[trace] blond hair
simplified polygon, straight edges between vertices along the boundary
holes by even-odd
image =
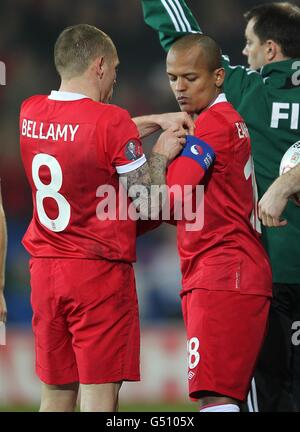
[[[116,53],[116,49],[110,37],[99,29],[93,26],[86,24],[81,24],[69,27],[68,27],[62,31],[55,44],[54,51],[54,60],[56,69],[61,78],[68,79],[82,75],[86,70],[92,61],[98,57],[111,57]]]

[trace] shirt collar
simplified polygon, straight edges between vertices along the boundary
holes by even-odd
[[[225,93],[222,93],[218,95],[218,96],[214,101],[214,102],[209,105],[209,109],[210,108],[215,105],[219,103],[226,102],[227,102],[227,99]]]
[[[86,98],[88,98],[88,96],[78,93],[72,92],[60,91],[52,90],[50,96],[49,94],[48,99],[52,100],[63,101],[73,101],[80,100]]]
[[[285,80],[287,76],[292,76],[298,68],[298,64],[300,60],[299,58],[293,58],[295,59],[281,60],[283,61],[269,63],[265,65],[262,67],[260,72],[263,78],[264,78],[272,74],[280,77],[282,76]]]

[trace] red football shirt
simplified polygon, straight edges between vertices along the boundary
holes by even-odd
[[[127,111],[115,106],[96,102],[81,94],[53,91],[50,96],[40,95],[31,97],[23,102],[20,115],[20,139],[22,159],[32,191],[33,201],[33,217],[22,243],[33,257],[52,257],[120,260],[130,262],[135,261],[136,223],[131,220],[119,220],[119,202],[117,198],[119,193],[119,174],[129,172],[139,167],[146,161],[137,130]],[[107,197],[101,186],[116,192],[116,220],[100,220],[96,213],[100,205]],[[125,196],[125,207],[131,202]]]
[[[197,185],[204,184],[204,223],[202,229],[194,231],[187,230],[187,219],[177,221],[178,244],[183,278],[183,292],[195,288],[202,288],[216,290],[240,291],[241,293],[271,295],[271,272],[268,258],[260,242],[258,233],[253,227],[254,222],[258,223],[255,217],[256,204],[254,197],[254,184],[249,133],[242,118],[226,100],[225,94],[221,94],[213,105],[199,115],[196,121],[195,137],[200,138],[199,144],[187,145],[182,154],[170,166],[168,172],[168,185],[190,185],[194,186],[193,195]],[[208,149],[212,149],[216,156],[214,163]]]

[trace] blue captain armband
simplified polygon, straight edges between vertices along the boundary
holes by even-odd
[[[196,137],[187,134],[186,144],[183,150],[179,156],[184,156],[193,159],[204,169],[205,173],[210,167],[213,163],[216,157],[215,153],[211,146],[202,140]]]

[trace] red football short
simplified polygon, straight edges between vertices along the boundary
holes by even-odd
[[[188,342],[189,370],[188,377],[190,398],[198,399],[203,391],[216,393],[242,401],[246,399],[250,386],[258,356],[265,336],[267,324],[270,298],[262,296],[242,294],[230,291],[216,291],[201,289],[193,289],[182,296],[182,307],[187,333]]]
[[[135,381],[140,380],[139,361],[140,337],[138,307],[135,285],[134,271],[131,264],[102,260],[33,258],[30,262],[31,284],[31,300],[33,311],[33,329],[35,337],[36,361],[36,372],[40,379],[47,384],[64,384],[78,381],[83,384],[96,384],[117,382],[122,380]]]

